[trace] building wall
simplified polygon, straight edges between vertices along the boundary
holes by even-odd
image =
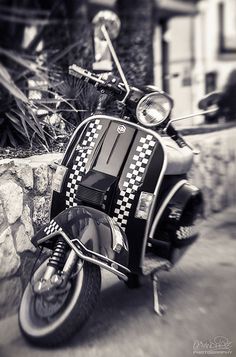
[[[206,93],[205,82],[205,75],[210,72],[217,72],[217,78],[216,89],[222,89],[230,72],[236,68],[236,53],[226,54],[219,54],[219,21],[218,4],[223,2],[227,8],[227,21],[232,39],[236,38],[236,0],[202,0],[197,4],[198,15],[175,17],[169,20],[169,30],[166,37],[169,41],[170,61],[169,65],[171,78],[170,81],[170,93],[173,97],[175,101],[175,107],[173,112],[173,116],[181,116],[198,110],[197,104],[200,98]],[[160,27],[157,25],[155,29],[154,44],[154,66],[155,84],[161,88],[161,70]],[[190,120],[185,120],[175,125],[180,126],[185,126],[191,124],[197,124],[203,122],[203,117],[197,117]],[[179,75],[173,78],[173,74]]]

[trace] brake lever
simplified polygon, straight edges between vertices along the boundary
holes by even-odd
[[[70,74],[80,79],[82,79],[86,82],[91,82],[93,85],[94,83],[92,82],[95,82],[105,85],[105,81],[100,78],[100,76],[98,76],[83,68],[75,64],[69,66],[69,74]]]
[[[106,93],[106,91],[112,91],[118,94],[122,94],[126,93],[124,83],[120,82],[118,77],[115,76],[111,74],[105,74],[101,75],[101,73],[99,76],[75,64],[74,64],[70,66],[69,67],[69,74],[70,74],[88,83],[90,83],[94,85],[99,88],[99,84],[102,88],[103,89],[99,89],[102,94]]]

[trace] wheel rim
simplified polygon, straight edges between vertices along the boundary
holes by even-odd
[[[27,286],[22,297],[21,303],[19,311],[19,319],[20,325],[24,332],[29,335],[33,337],[42,337],[51,333],[57,329],[67,318],[70,314],[79,298],[82,288],[84,276],[83,267],[73,280],[71,291],[67,295],[59,308],[52,312],[51,317],[49,316],[45,318],[41,315],[36,312],[35,307],[36,296],[30,283],[29,282]],[[47,265],[48,259],[36,270],[33,278],[36,282],[42,275],[45,270]]]
[[[65,289],[59,293],[55,294],[54,293],[50,295],[36,295],[35,298],[34,305],[35,313],[39,318],[50,319],[56,318],[56,316],[60,311],[63,307],[66,302],[66,300],[68,297],[70,291],[71,285],[72,284],[68,283]]]

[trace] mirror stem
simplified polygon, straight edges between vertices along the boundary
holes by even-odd
[[[101,30],[107,43],[113,59],[115,63],[120,75],[123,82],[126,90],[126,94],[122,101],[121,102],[125,103],[126,99],[128,96],[130,92],[130,88],[127,81],[121,66],[118,58],[115,51],[111,41],[108,33],[104,24],[101,26]]]
[[[215,106],[214,108],[199,112],[184,116],[175,118],[170,120],[167,124],[166,129],[165,127],[165,132],[166,130],[171,123],[177,121],[189,118],[200,115],[208,114],[209,113],[213,113],[217,111],[219,109],[218,106]]]

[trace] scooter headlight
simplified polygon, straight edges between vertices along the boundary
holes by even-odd
[[[137,106],[136,113],[137,118],[139,122],[145,126],[149,127],[156,126],[162,123],[169,115],[171,111],[173,104],[171,99],[166,95],[162,93],[156,92],[152,92],[152,93],[145,95],[140,101]]]

